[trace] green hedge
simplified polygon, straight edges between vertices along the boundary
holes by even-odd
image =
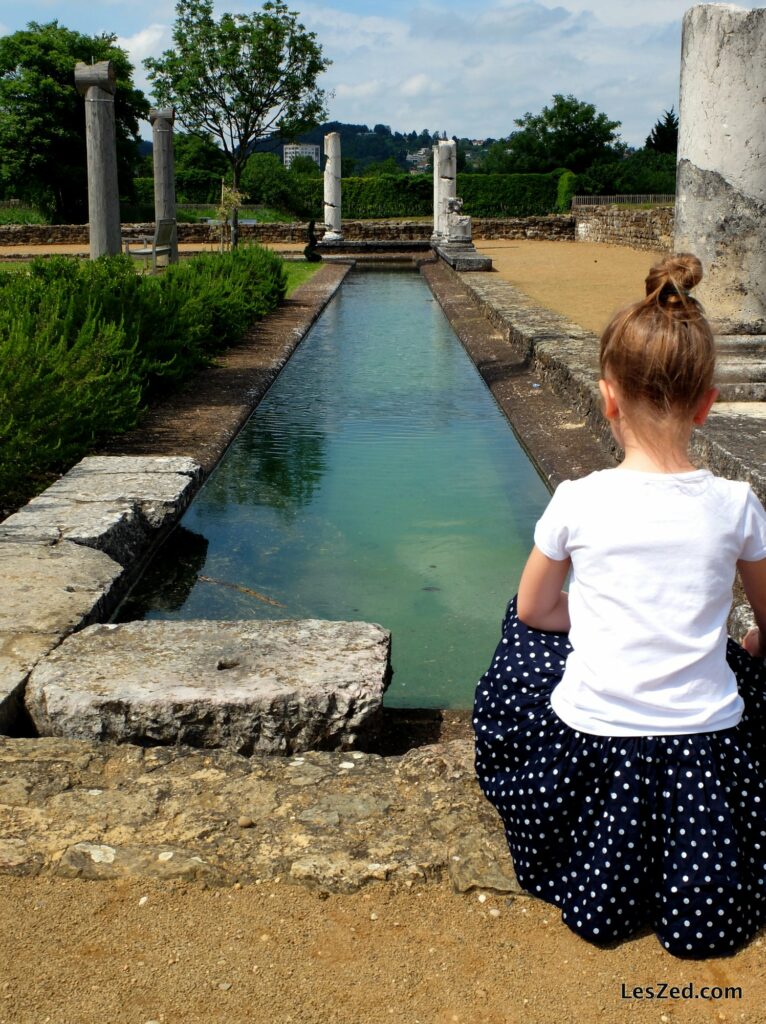
[[[545,174],[457,174],[457,193],[464,201],[464,212],[475,217],[497,217],[543,215],[562,209],[559,188],[562,177],[567,178],[565,192],[574,177],[570,172],[561,170]],[[342,179],[342,214],[345,219],[367,219],[379,217],[431,217],[433,212],[433,180],[431,175],[382,175],[371,177]],[[297,214],[321,220],[323,215],[323,183],[320,178],[298,178],[293,187],[293,206]]]
[[[252,321],[272,311],[285,295],[286,277],[282,261],[269,251],[255,247],[241,247],[228,255],[205,254],[168,268],[160,277],[139,276],[129,256],[115,256],[87,262],[58,257],[34,260],[26,272],[0,275],[0,506],[18,503],[38,489],[46,473],[64,470],[101,439],[134,426],[149,398],[171,389],[218,352],[239,339]]]

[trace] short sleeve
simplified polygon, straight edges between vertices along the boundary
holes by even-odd
[[[745,561],[759,561],[766,558],[766,512],[756,495],[749,488],[743,516],[743,540],[740,558]]]
[[[556,561],[562,561],[569,556],[569,535],[571,487],[571,481],[563,481],[558,487],[541,518],[537,522],[534,534],[534,542],[536,547],[549,558]]]

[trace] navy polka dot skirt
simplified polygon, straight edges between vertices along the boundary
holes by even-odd
[[[605,737],[574,731],[557,717],[550,704],[551,691],[560,680],[570,647],[566,634],[529,629],[517,618],[514,598],[505,613],[502,638],[490,666],[477,685],[473,722],[476,735],[476,769],[480,787],[501,815],[519,882],[527,891],[561,908],[563,921],[583,938],[602,945],[620,941],[647,925],[655,930],[664,947],[675,956],[702,957],[731,953],[750,938],[766,922],[766,668],[763,660],[755,659],[730,640],[727,658],[737,677],[746,709],[739,726],[711,733],[636,737]]]

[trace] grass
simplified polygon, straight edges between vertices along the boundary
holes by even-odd
[[[287,285],[286,298],[289,298],[298,287],[313,276],[320,268],[323,264],[319,263],[298,262],[286,261],[284,265],[287,276]]]
[[[240,209],[240,220],[255,219],[260,223],[293,223],[301,220],[296,215],[265,206],[253,206]],[[217,208],[213,204],[208,207],[202,205],[196,206],[192,209],[186,209],[180,204],[177,211],[177,218],[179,223],[198,223],[209,219],[218,220]]]
[[[48,220],[38,211],[30,207],[0,207],[0,225],[48,224]]]

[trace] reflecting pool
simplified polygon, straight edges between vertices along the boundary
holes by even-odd
[[[392,631],[393,678],[385,704],[404,707],[466,707],[499,639],[500,621],[531,544],[534,524],[547,502],[548,492],[423,280],[414,272],[379,271],[352,273],[279,376],[121,610],[118,618],[213,619],[314,617],[378,622]]]

